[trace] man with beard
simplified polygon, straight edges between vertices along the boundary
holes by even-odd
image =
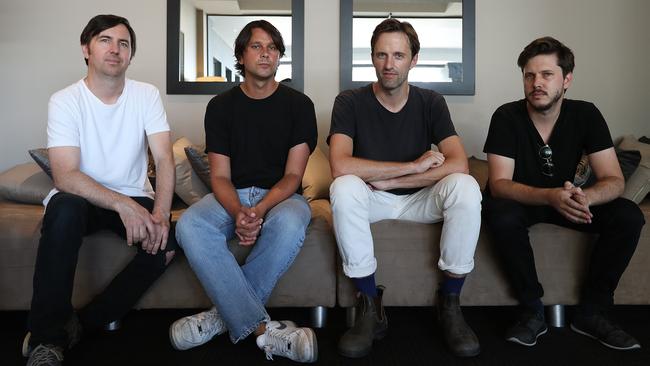
[[[572,320],[571,327],[576,332],[590,337],[611,348],[622,350],[640,348],[639,343],[610,320],[605,312],[613,303],[614,291],[635,250],[644,221],[641,211],[633,202],[619,197],[624,190],[624,182],[607,125],[602,115],[592,103],[563,98],[573,79],[574,57],[572,51],[556,39],[545,37],[531,42],[518,57],[518,66],[522,69],[525,99],[502,105],[493,115],[484,149],[488,157],[489,179],[484,200],[484,218],[490,230],[521,308],[519,319],[506,333],[506,340],[527,346],[535,345],[538,337],[547,332],[542,303],[543,289],[538,281],[533,254],[528,235],[528,227],[536,223],[545,222],[600,235],[593,247],[588,271],[581,295],[581,303]],[[576,168],[584,152],[597,179],[593,186],[580,188],[573,184]]]
[[[373,340],[382,337],[387,332],[387,320],[382,304],[383,286],[376,286],[374,274],[377,268],[370,228],[371,223],[386,219],[397,219],[428,223],[444,221],[440,243],[438,266],[444,276],[437,295],[439,316],[445,340],[452,352],[459,356],[476,356],[480,351],[478,338],[464,320],[459,305],[459,297],[465,277],[473,268],[473,258],[480,227],[481,196],[477,182],[468,174],[468,161],[460,139],[456,133],[444,98],[436,92],[408,84],[408,73],[417,63],[419,48],[418,37],[411,24],[388,18],[375,28],[371,41],[371,54],[378,81],[361,88],[342,92],[335,100],[329,139],[332,173],[335,179],[330,188],[335,235],[341,255],[344,273],[352,279],[358,292],[357,321],[342,337],[338,347],[341,354],[348,357],[363,357],[371,351]],[[432,291],[436,285],[432,285],[420,291]],[[436,144],[439,151],[432,151],[431,144]]]

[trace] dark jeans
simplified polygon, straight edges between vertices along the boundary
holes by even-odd
[[[49,202],[44,216],[36,262],[33,284],[33,294],[28,326],[32,334],[30,344],[35,345],[43,343],[67,347],[67,335],[63,327],[71,317],[73,312],[71,301],[73,285],[79,250],[84,236],[103,229],[108,229],[125,238],[125,229],[117,212],[97,207],[78,195],[60,192],[52,197]],[[107,287],[78,313],[83,326],[89,329],[98,328],[112,321],[120,319],[126,314],[149,287],[166,269],[166,252],[177,249],[174,231],[170,230],[166,251],[160,251],[155,255],[148,254],[139,245],[133,259],[111,282]],[[154,205],[153,200],[147,197],[131,197],[139,204],[151,212]]]
[[[529,206],[511,200],[501,199],[485,196],[483,202],[483,212],[484,220],[493,237],[493,243],[503,261],[506,273],[514,289],[515,295],[522,304],[528,304],[543,296],[543,289],[538,280],[533,254],[528,234],[528,227],[541,222],[554,224],[580,231],[600,234],[592,251],[585,283],[581,295],[582,305],[605,309],[613,304],[614,291],[636,248],[640,233],[645,221],[639,207],[630,200],[619,198],[605,204],[589,207],[593,215],[592,224],[574,224],[566,219],[550,206]]]

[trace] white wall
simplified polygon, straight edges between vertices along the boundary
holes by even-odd
[[[592,101],[598,106],[608,122],[614,138],[625,134],[650,135],[650,125],[646,105],[650,103],[650,34],[643,23],[650,11],[650,3],[646,0],[477,0],[476,11],[476,96],[447,96],[453,119],[470,155],[480,155],[492,112],[502,103],[522,97],[520,73],[516,66],[516,58],[523,47],[534,38],[544,35],[555,36],[572,48],[576,55],[575,80],[568,97]],[[112,13],[128,17],[137,34],[138,50],[128,73],[129,77],[152,83],[161,90],[174,137],[184,135],[197,142],[203,141],[203,115],[209,96],[166,95],[165,69],[166,59],[166,2],[162,0],[114,0],[107,2],[80,0],[3,0],[0,4],[0,83],[0,171],[29,160],[27,149],[46,145],[47,102],[51,94],[83,77],[85,69],[79,46],[79,34],[89,19],[98,13]],[[332,102],[338,91],[338,0],[305,0],[305,91],[315,102],[321,146],[328,131]]]

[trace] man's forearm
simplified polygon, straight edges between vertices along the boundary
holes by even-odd
[[[171,155],[167,158],[162,160],[156,164],[156,185],[155,190],[154,213],[159,213],[164,217],[169,217],[171,209],[171,205],[173,197],[175,180],[175,167]]]
[[[255,206],[263,210],[264,215],[265,214],[276,205],[290,197],[294,192],[295,194],[302,180],[303,179],[295,174],[285,174],[269,191],[267,195]]]
[[[386,189],[409,188],[418,188],[430,186],[450,174],[457,173],[468,174],[468,167],[466,159],[447,159],[443,164],[437,167],[433,167],[423,173],[418,173],[406,175],[386,180],[389,187]],[[371,186],[373,181],[370,180]]]
[[[125,204],[129,201],[132,201],[130,197],[111,190],[100,184],[89,176],[80,171],[64,172],[58,177],[56,173],[54,177],[55,187],[61,191],[77,195],[86,199],[94,205],[110,210],[118,212],[120,205]]]
[[[505,179],[501,179],[495,182],[490,182],[490,189],[492,196],[499,198],[508,199],[529,205],[548,205],[549,201],[547,197],[548,189],[529,186],[524,184]]]
[[[334,177],[352,174],[357,176],[367,182],[390,179],[418,173],[413,162],[391,162],[377,161],[353,157],[346,157],[332,163],[334,168],[333,173]]]
[[[228,213],[234,219],[239,212],[242,205],[236,190],[230,179],[221,177],[212,178],[212,191],[215,198]]]
[[[584,189],[584,192],[587,197],[590,206],[597,205],[609,202],[619,197],[624,192],[624,180],[618,177],[607,177],[598,180],[593,186]]]

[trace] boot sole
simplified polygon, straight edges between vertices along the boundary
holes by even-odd
[[[474,357],[479,355],[481,351],[481,349],[479,348],[475,350],[473,350],[462,352],[457,352],[452,350],[452,352],[455,356],[462,357]]]

